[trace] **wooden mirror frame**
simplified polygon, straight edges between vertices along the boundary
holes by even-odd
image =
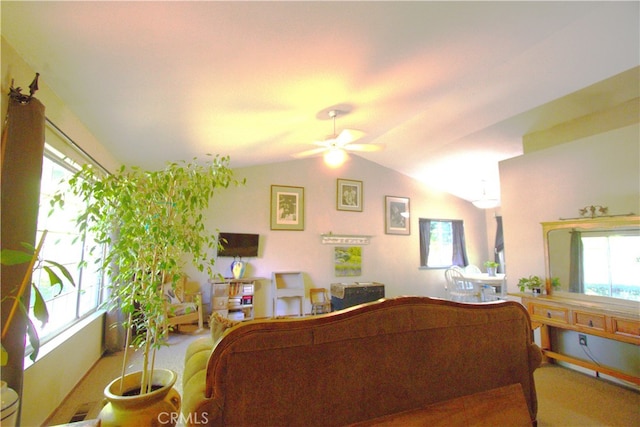
[[[552,295],[551,282],[551,265],[549,245],[549,233],[554,230],[578,228],[585,230],[592,230],[596,229],[609,230],[625,227],[640,227],[640,216],[634,215],[626,215],[622,216],[608,216],[588,218],[571,219],[548,222],[542,222],[544,248],[546,282],[546,290],[548,295]],[[569,294],[577,296],[582,294],[563,292],[563,294]]]

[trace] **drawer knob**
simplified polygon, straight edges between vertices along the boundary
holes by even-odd
[[[589,320],[589,326],[592,327],[593,327],[593,321],[591,320]]]
[[[547,313],[547,318],[551,318],[552,316],[551,317],[551,313],[549,310]]]

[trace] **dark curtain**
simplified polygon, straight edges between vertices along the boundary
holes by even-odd
[[[431,221],[427,219],[420,218],[419,221],[420,247],[420,266],[427,266],[428,257],[429,253],[430,237],[431,233],[430,234]]]
[[[2,152],[0,196],[1,200],[1,231],[0,240],[2,249],[23,249],[22,242],[35,245],[45,134],[45,106],[38,100],[32,97],[27,101],[20,101],[10,97],[7,109],[7,118],[2,134]],[[1,369],[2,379],[21,396],[22,387],[25,347],[26,318],[17,314],[11,322],[6,336],[1,341],[9,356],[8,364]],[[16,293],[25,275],[29,273],[27,263],[11,266],[2,266],[0,271],[1,291],[3,298],[1,309],[2,328],[4,331],[13,300],[5,297]],[[27,287],[23,300],[28,304],[31,287]]]
[[[504,250],[504,240],[503,233],[502,216],[496,216],[497,227],[494,248],[495,256],[494,260],[499,263],[500,261],[498,254]]]
[[[452,220],[452,234],[453,254],[452,265],[464,267],[468,265],[468,260],[466,252],[466,249],[463,220]]]
[[[584,293],[583,261],[583,251],[582,238],[581,240],[582,233],[575,230],[571,232],[570,253],[570,264],[569,287],[569,292]]]
[[[494,261],[498,263],[502,268],[500,253],[504,251],[504,240],[503,231],[502,216],[496,216],[496,220],[497,224],[495,241],[494,248]]]

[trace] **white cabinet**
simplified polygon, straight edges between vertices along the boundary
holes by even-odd
[[[254,304],[255,282],[259,279],[255,278],[237,279],[210,280],[211,288],[211,303],[212,311],[218,312],[222,316],[235,320],[250,320],[254,319]]]

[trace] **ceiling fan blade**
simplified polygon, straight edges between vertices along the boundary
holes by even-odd
[[[373,152],[382,150],[385,147],[381,144],[348,144],[342,148],[349,151],[368,152]]]
[[[364,132],[358,130],[350,129],[343,129],[340,133],[335,139],[337,145],[342,146],[354,141],[358,140],[364,136]]]
[[[321,148],[316,148],[308,150],[295,154],[291,155],[295,158],[299,158],[312,156],[326,151],[327,150],[326,146]]]
[[[315,141],[311,144],[316,145],[328,149],[332,147],[335,143],[335,139],[325,139],[327,140],[319,141]]]

